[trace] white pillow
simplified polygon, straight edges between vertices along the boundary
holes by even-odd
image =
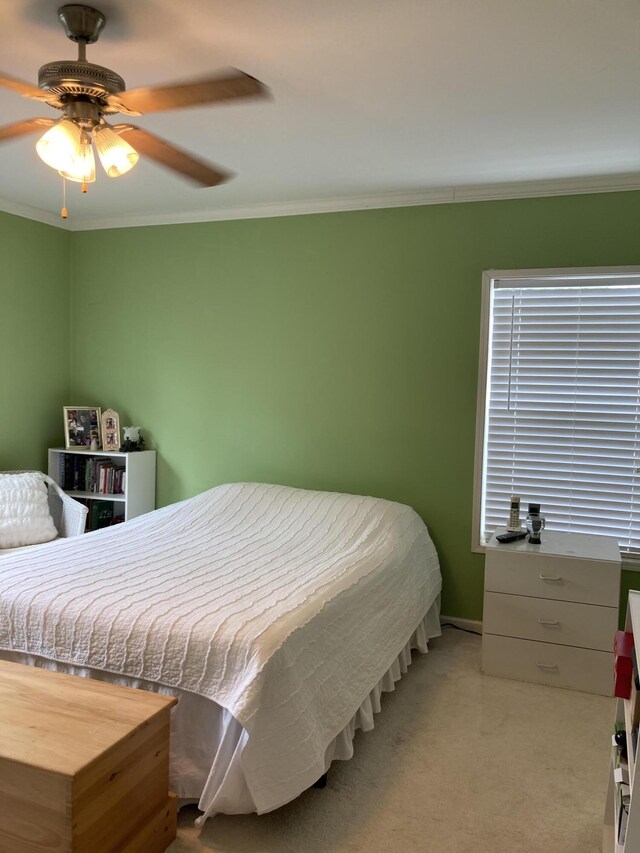
[[[15,474],[0,474],[0,549],[17,547],[47,542],[57,537],[58,534],[49,510],[48,499],[48,490],[42,475],[36,472]]]

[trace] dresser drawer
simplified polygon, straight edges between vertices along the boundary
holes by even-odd
[[[484,632],[482,654],[482,668],[486,674],[607,695],[613,695],[613,653],[493,635]]]
[[[618,608],[548,599],[544,599],[491,592],[486,592],[484,597],[483,628],[487,633],[598,650],[612,652],[614,634],[618,624]]]
[[[607,606],[617,608],[619,603],[620,563],[601,560],[590,560],[510,551],[506,546],[504,552],[493,549],[487,551],[485,574],[485,589],[489,591]]]

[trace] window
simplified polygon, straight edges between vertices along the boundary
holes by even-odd
[[[586,270],[494,271],[484,274],[483,313],[476,463],[476,489],[474,509],[475,545],[482,544],[497,526],[506,524],[511,494],[519,494],[523,502],[540,502],[549,529],[616,536],[625,555],[640,558],[640,267]]]

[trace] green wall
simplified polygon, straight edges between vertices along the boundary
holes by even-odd
[[[639,264],[640,192],[622,193],[419,207],[254,220],[81,232],[72,234],[72,399],[116,408],[126,423],[138,423],[159,454],[158,504],[163,505],[225,481],[255,480],[376,495],[412,504],[427,522],[441,556],[444,579],[443,612],[461,617],[481,618],[484,558],[470,551],[481,275],[483,269]]]
[[[68,233],[60,229],[0,212],[0,470],[31,468],[46,470],[47,446],[61,444],[63,433],[62,406],[68,403],[70,344],[69,283],[70,242]]]

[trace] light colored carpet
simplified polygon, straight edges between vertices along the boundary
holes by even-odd
[[[431,642],[429,655],[414,654],[414,661],[394,693],[386,694],[373,732],[357,734],[353,760],[333,763],[325,790],[309,790],[295,801],[265,816],[219,816],[208,821],[202,831],[193,828],[194,807],[180,811],[178,836],[169,853],[334,853],[414,853],[597,853],[600,849],[614,706],[614,699],[485,676],[480,673],[480,638],[445,628],[443,637]]]

